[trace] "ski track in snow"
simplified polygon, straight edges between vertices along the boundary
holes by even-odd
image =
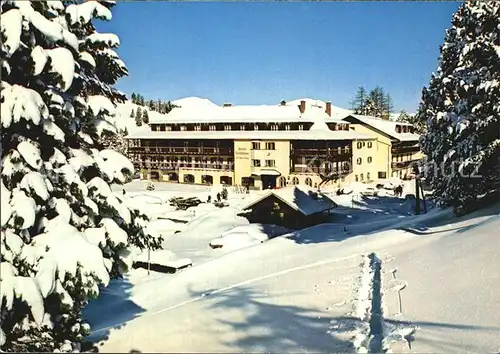
[[[384,319],[384,292],[391,291],[397,291],[399,298],[399,314],[402,314],[401,301],[401,292],[408,284],[404,281],[398,280],[396,277],[397,268],[384,271],[382,265],[385,262],[375,252],[364,256],[364,261],[361,265],[361,274],[355,302],[354,314],[357,322],[353,322],[351,330],[355,331],[355,335],[352,339],[352,345],[357,353],[385,353],[390,352],[392,343],[403,342],[407,342],[410,350],[411,348],[410,343],[419,327],[409,324],[406,325],[402,324],[398,325],[386,323]],[[392,279],[388,281],[389,288],[384,287],[384,276],[389,273]],[[391,257],[385,257],[389,262],[395,259]],[[335,327],[332,327],[330,332],[335,332]]]
[[[148,316],[154,316],[174,309],[200,300],[208,296],[213,295],[239,287],[244,286],[259,281],[302,270],[315,267],[321,266],[326,264],[335,263],[355,258],[360,256],[360,254],[354,254],[349,256],[338,258],[333,258],[315,262],[304,265],[291,268],[247,280],[203,294],[202,295],[165,308],[152,313],[145,314],[137,318]],[[113,325],[97,329],[92,332],[91,336],[111,329],[123,325],[130,321],[125,321]]]

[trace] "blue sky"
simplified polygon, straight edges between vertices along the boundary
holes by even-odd
[[[275,104],[281,101],[307,97],[331,101],[335,105],[347,108],[358,86],[362,85],[369,89],[379,84],[393,96],[396,110],[405,109],[413,113],[418,106],[422,87],[428,84],[431,73],[436,70],[439,51],[452,16],[461,3],[455,2],[242,2],[137,2],[118,3],[113,10],[113,20],[108,23],[98,23],[98,31],[118,33],[121,41],[119,52],[129,69],[130,75],[118,82],[117,87],[128,94],[139,92],[147,99],[162,99],[171,100],[188,96],[206,97],[218,104],[229,102],[236,104]]]

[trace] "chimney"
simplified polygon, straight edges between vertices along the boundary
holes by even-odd
[[[329,116],[331,117],[331,103],[332,102],[328,101],[326,103],[325,111],[328,115]]]
[[[305,111],[306,105],[305,107],[306,102],[305,100],[301,100],[300,102],[299,109],[301,114],[303,114]]]
[[[231,107],[232,105],[232,103],[225,103],[224,102],[223,107]]]

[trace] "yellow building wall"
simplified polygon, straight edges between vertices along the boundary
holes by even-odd
[[[376,141],[374,143],[374,147],[371,147],[372,151],[366,151],[367,155],[365,157],[372,156],[373,160],[372,162],[373,168],[369,170],[371,179],[378,179],[379,172],[385,173],[388,179],[391,175],[391,160],[392,162],[391,150],[392,146],[391,139],[385,135],[360,124],[351,124],[351,126],[355,131],[373,136]],[[361,174],[361,170],[356,170],[356,161],[353,157],[354,169]],[[364,152],[360,152],[362,158]]]
[[[353,140],[352,145],[353,156],[352,157],[352,172],[348,177],[349,182],[357,181],[364,182],[372,181],[377,179],[377,174],[380,167],[380,162],[384,163],[384,160],[377,148],[377,142],[376,138],[371,140]]]
[[[234,179],[233,184],[240,185],[242,184],[242,177],[250,177],[252,172],[252,165],[251,150],[252,146],[251,141],[247,140],[234,140]]]
[[[263,188],[262,183],[258,175],[262,170],[268,170],[270,169],[278,171],[283,176],[288,176],[290,169],[290,141],[284,141],[264,140],[260,141],[260,149],[252,150],[252,142],[256,142],[258,141],[246,140],[234,141],[235,179],[234,184],[242,184],[242,178],[247,177],[251,177],[255,179],[255,188]],[[275,150],[270,150],[266,149],[266,142],[274,143]],[[266,160],[274,160],[274,166],[270,167],[266,167]],[[256,166],[253,166],[253,160],[260,160],[260,167]],[[251,174],[255,172],[255,176]]]

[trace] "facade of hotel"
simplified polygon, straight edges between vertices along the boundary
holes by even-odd
[[[260,189],[298,185],[318,186],[327,176],[329,182],[338,185],[347,182],[357,181],[364,182],[396,175],[403,177],[408,173],[408,161],[414,161],[419,155],[418,136],[412,133],[412,127],[406,124],[384,121],[380,119],[333,112],[331,103],[314,104],[301,100],[274,106],[214,106],[175,108],[168,114],[150,119],[149,130],[127,136],[129,157],[143,179],[184,183],[240,185]]]

